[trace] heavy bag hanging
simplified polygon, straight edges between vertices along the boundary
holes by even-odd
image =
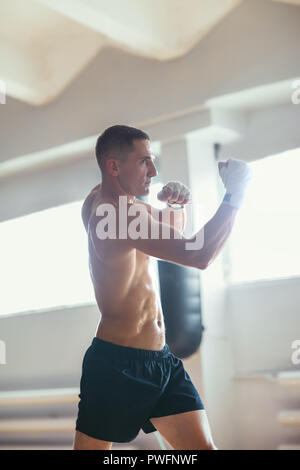
[[[172,353],[183,360],[197,351],[200,345],[204,328],[202,323],[199,272],[196,268],[187,267],[164,261],[158,259],[158,267],[160,286],[161,300],[165,323],[166,331],[166,340]]]

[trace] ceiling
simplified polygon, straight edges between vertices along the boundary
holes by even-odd
[[[137,55],[162,61],[175,59],[184,55],[240,3],[245,0],[59,0],[0,0],[0,41],[1,79],[5,82],[8,95],[32,105],[42,105],[50,102],[62,92],[94,58],[104,47],[112,46]],[[267,0],[278,2],[300,5],[300,0]]]

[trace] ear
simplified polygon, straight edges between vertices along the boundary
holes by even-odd
[[[120,166],[120,162],[116,159],[111,158],[107,160],[106,165],[106,170],[109,174],[113,176],[117,176],[119,174]]]

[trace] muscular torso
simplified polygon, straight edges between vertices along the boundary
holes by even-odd
[[[157,276],[153,258],[135,249],[129,248],[124,249],[121,243],[119,251],[111,248],[106,240],[102,240],[100,250],[95,248],[91,231],[95,229],[95,224],[90,224],[88,230],[89,262],[91,278],[93,282],[96,300],[101,313],[101,317],[96,334],[98,338],[120,345],[152,350],[161,350],[165,344],[165,329],[159,294]],[[91,213],[96,210],[97,205],[102,202],[99,198],[95,197],[91,209]]]

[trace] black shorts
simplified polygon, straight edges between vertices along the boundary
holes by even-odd
[[[185,369],[181,360],[171,353],[167,344],[159,351],[134,348],[111,343],[98,338],[93,338],[92,344],[87,350],[83,359],[76,430],[97,439],[113,442],[129,442],[135,439],[141,428],[146,434],[157,430],[148,418],[160,417],[189,411],[205,409],[198,393]]]

